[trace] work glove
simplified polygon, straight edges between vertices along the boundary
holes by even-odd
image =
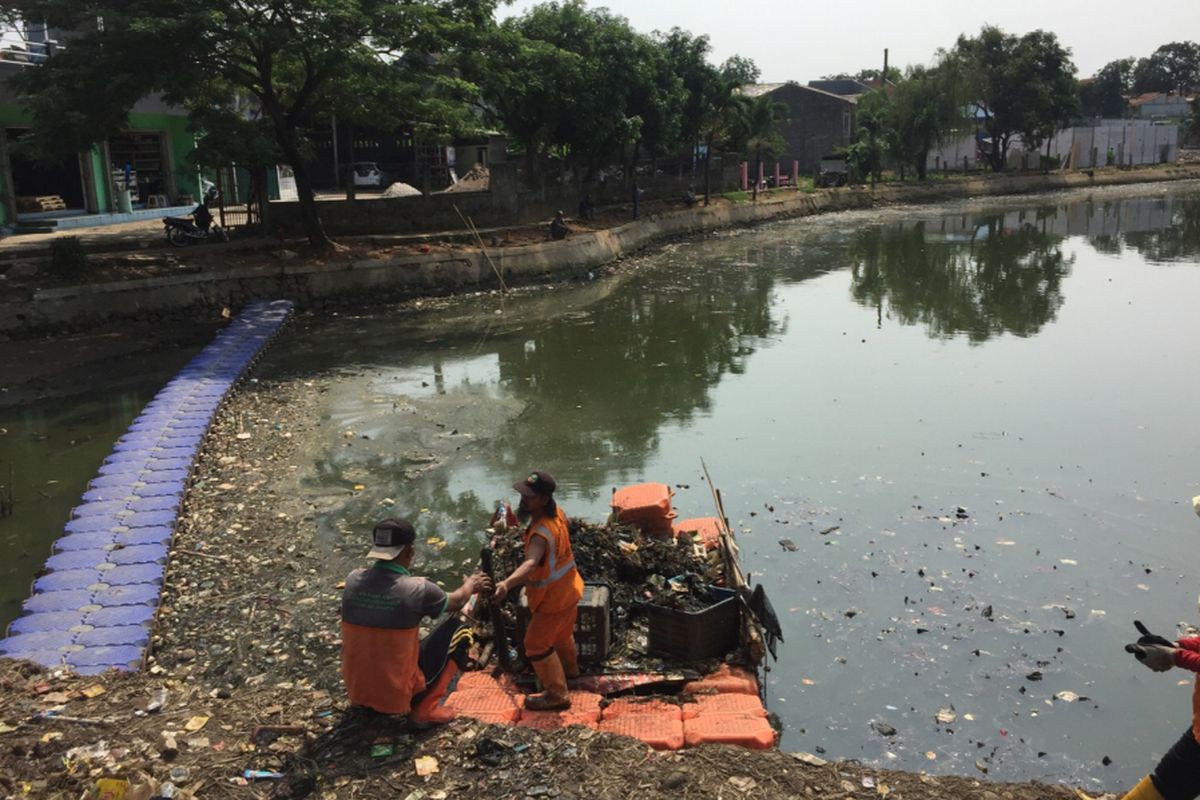
[[[1175,643],[1161,636],[1151,633],[1142,622],[1135,620],[1134,625],[1141,635],[1137,642],[1140,645],[1160,645],[1168,647],[1175,647]]]
[[[1125,647],[1126,651],[1132,654],[1154,672],[1166,672],[1175,666],[1175,648],[1158,644],[1130,644]]]

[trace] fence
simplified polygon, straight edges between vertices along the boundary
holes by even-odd
[[[259,180],[253,175],[237,167],[230,166],[219,168],[216,172],[216,185],[218,192],[218,205],[217,222],[225,229],[255,225],[261,221],[261,199],[263,195]]]
[[[1061,130],[1035,150],[1027,149],[1018,135],[1009,147],[1007,166],[1016,169],[1036,169],[1042,167],[1041,158],[1045,155],[1058,159],[1058,163],[1066,168],[1087,169],[1105,166],[1138,166],[1174,162],[1178,159],[1179,128],[1173,125],[1155,125],[1145,120],[1107,120],[1093,126],[1078,126]],[[928,169],[940,171],[968,171],[989,168],[975,135],[956,137],[928,155]]]

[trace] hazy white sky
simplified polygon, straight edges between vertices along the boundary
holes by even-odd
[[[890,48],[890,64],[900,66],[928,62],[939,47],[950,47],[961,32],[976,33],[984,23],[997,25],[1008,32],[1023,33],[1039,28],[1055,32],[1071,51],[1080,77],[1088,77],[1109,61],[1126,56],[1146,56],[1163,43],[1180,40],[1200,41],[1200,0],[1165,0],[1142,3],[1112,0],[1008,0],[998,3],[963,0],[851,0],[818,2],[790,0],[588,0],[589,7],[605,7],[629,19],[635,29],[646,32],[677,27],[710,37],[716,63],[735,53],[753,58],[761,70],[763,82],[808,81],[824,75],[882,66],[883,48]],[[533,7],[538,0],[518,0],[499,12],[503,18]]]

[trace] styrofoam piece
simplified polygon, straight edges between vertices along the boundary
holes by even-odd
[[[23,602],[22,606],[26,613],[53,612],[77,610],[91,603],[93,593],[86,590],[63,590],[43,593],[32,595]]]

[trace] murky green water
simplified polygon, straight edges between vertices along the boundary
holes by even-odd
[[[770,675],[769,702],[787,724],[782,746],[907,768],[975,774],[977,760],[993,778],[1072,778],[1117,787],[1141,776],[1188,725],[1188,674],[1152,675],[1122,651],[1136,617],[1171,633],[1177,622],[1197,619],[1194,560],[1200,529],[1189,502],[1200,490],[1200,447],[1196,411],[1200,390],[1200,194],[1189,186],[1130,200],[1103,193],[831,216],[779,224],[670,247],[632,275],[515,298],[466,301],[449,311],[303,322],[271,359],[277,374],[335,371],[344,377],[329,397],[330,441],[321,446],[311,490],[329,494],[321,524],[355,558],[371,518],[398,510],[416,515],[423,534],[451,540],[444,551],[430,550],[428,570],[446,576],[475,550],[481,521],[512,480],[537,466],[556,474],[568,513],[601,518],[613,487],[648,479],[678,485],[677,506],[685,517],[711,514],[711,499],[699,476],[706,458],[739,529],[747,565],[768,588],[786,628],[783,658]],[[945,727],[933,715],[951,706],[959,719]],[[898,729],[884,739],[869,727],[877,719]],[[1063,690],[1090,698],[1071,704],[1052,698]],[[354,482],[368,487],[348,501],[343,491]]]
[[[713,507],[699,467],[706,459],[739,530],[746,566],[765,584],[783,621],[787,641],[769,680],[769,703],[786,724],[782,746],[909,769],[975,774],[977,761],[994,779],[1069,778],[1117,788],[1143,775],[1189,723],[1189,674],[1151,674],[1122,651],[1136,617],[1170,635],[1179,621],[1197,621],[1194,560],[1200,529],[1189,499],[1199,492],[1200,188],[1179,186],[1126,200],[1114,192],[836,215],[777,224],[670,247],[623,276],[508,298],[467,299],[448,310],[299,321],[262,366],[263,376],[337,375],[327,398],[328,435],[300,467],[332,549],[331,574],[359,555],[371,520],[385,513],[410,513],[425,536],[448,540],[444,550],[430,544],[425,569],[446,578],[474,553],[485,517],[512,481],[536,466],[556,474],[567,513],[602,518],[613,487],[650,479],[678,486],[676,504],[683,516],[709,516]],[[871,729],[873,720],[894,725],[898,735],[885,739]],[[958,721],[939,726],[933,715],[952,706]],[[1052,699],[1063,690],[1089,697],[1073,704]]]

